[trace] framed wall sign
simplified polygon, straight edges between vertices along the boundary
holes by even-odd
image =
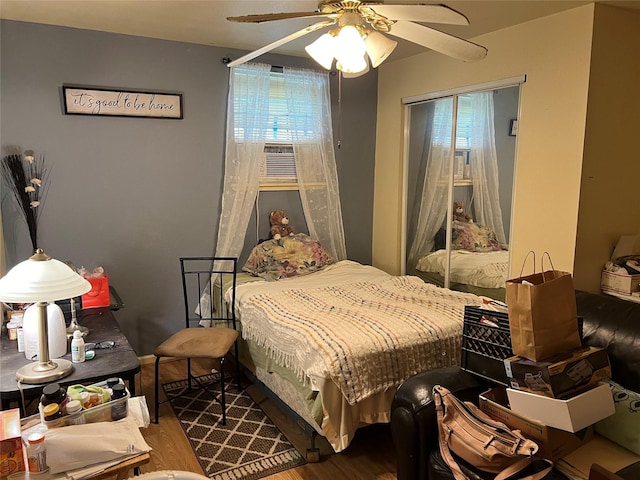
[[[139,117],[174,119],[183,119],[182,104],[182,94],[174,93],[111,89],[95,87],[84,87],[68,85],[63,85],[63,97],[65,114],[76,115]]]

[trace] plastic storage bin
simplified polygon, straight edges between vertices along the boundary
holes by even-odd
[[[58,419],[47,421],[43,413],[43,407],[41,403],[39,406],[40,418],[43,425],[49,428],[55,428],[85,423],[107,422],[112,421],[112,407],[116,407],[116,411],[128,402],[130,395],[128,389],[124,388],[126,393],[124,397],[104,403],[100,405],[91,407],[70,415],[66,415]],[[105,381],[89,385],[93,387],[107,388],[107,382]],[[120,378],[119,383],[124,383]]]
[[[463,324],[461,368],[503,385],[509,386],[503,360],[512,356],[511,340],[508,314],[471,306],[465,306]]]

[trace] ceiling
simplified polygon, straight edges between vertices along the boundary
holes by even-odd
[[[314,19],[289,19],[256,24],[244,24],[227,21],[225,17],[261,13],[313,11],[318,7],[316,0],[0,0],[0,18],[124,34],[245,50],[254,50],[314,23]],[[576,0],[445,0],[447,5],[466,15],[471,26],[433,26],[438,29],[463,38],[470,38],[592,2]],[[272,52],[286,55],[305,56],[304,48],[326,30],[321,30],[284,45]],[[424,48],[407,41],[401,41],[389,60],[406,57],[422,52]],[[631,14],[640,14],[640,0],[597,1],[629,10]],[[415,0],[385,0],[385,4],[420,3]]]

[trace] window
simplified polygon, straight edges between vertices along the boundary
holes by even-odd
[[[458,95],[456,131],[456,150],[466,150],[471,148],[471,142],[472,116],[471,97],[468,95]],[[432,142],[437,145],[447,146],[450,144],[451,126],[451,122],[446,122],[442,116],[443,110],[437,110],[434,115],[434,123],[441,125],[448,125],[448,128],[439,130],[437,134],[434,134]]]
[[[456,136],[456,149],[462,150],[471,148],[471,141],[472,117],[473,119],[472,110],[471,99],[470,95],[460,95],[458,98],[458,102]]]
[[[288,106],[286,95],[283,72],[272,69],[270,76],[269,105],[268,112],[268,121],[264,131],[264,137],[267,143],[264,150],[264,158],[261,165],[260,184],[260,190],[264,191],[271,190],[297,190],[297,179],[290,126]],[[299,115],[306,115],[310,113],[311,109],[307,113],[304,109],[295,113]]]

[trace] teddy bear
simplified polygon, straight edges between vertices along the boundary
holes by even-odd
[[[270,231],[272,239],[278,240],[284,236],[294,236],[294,229],[289,225],[289,219],[285,211],[279,210],[275,210],[270,213],[269,218],[270,223],[271,227]]]
[[[454,221],[462,222],[467,223],[474,223],[471,215],[465,212],[464,206],[463,202],[455,201],[453,205],[453,217]]]

